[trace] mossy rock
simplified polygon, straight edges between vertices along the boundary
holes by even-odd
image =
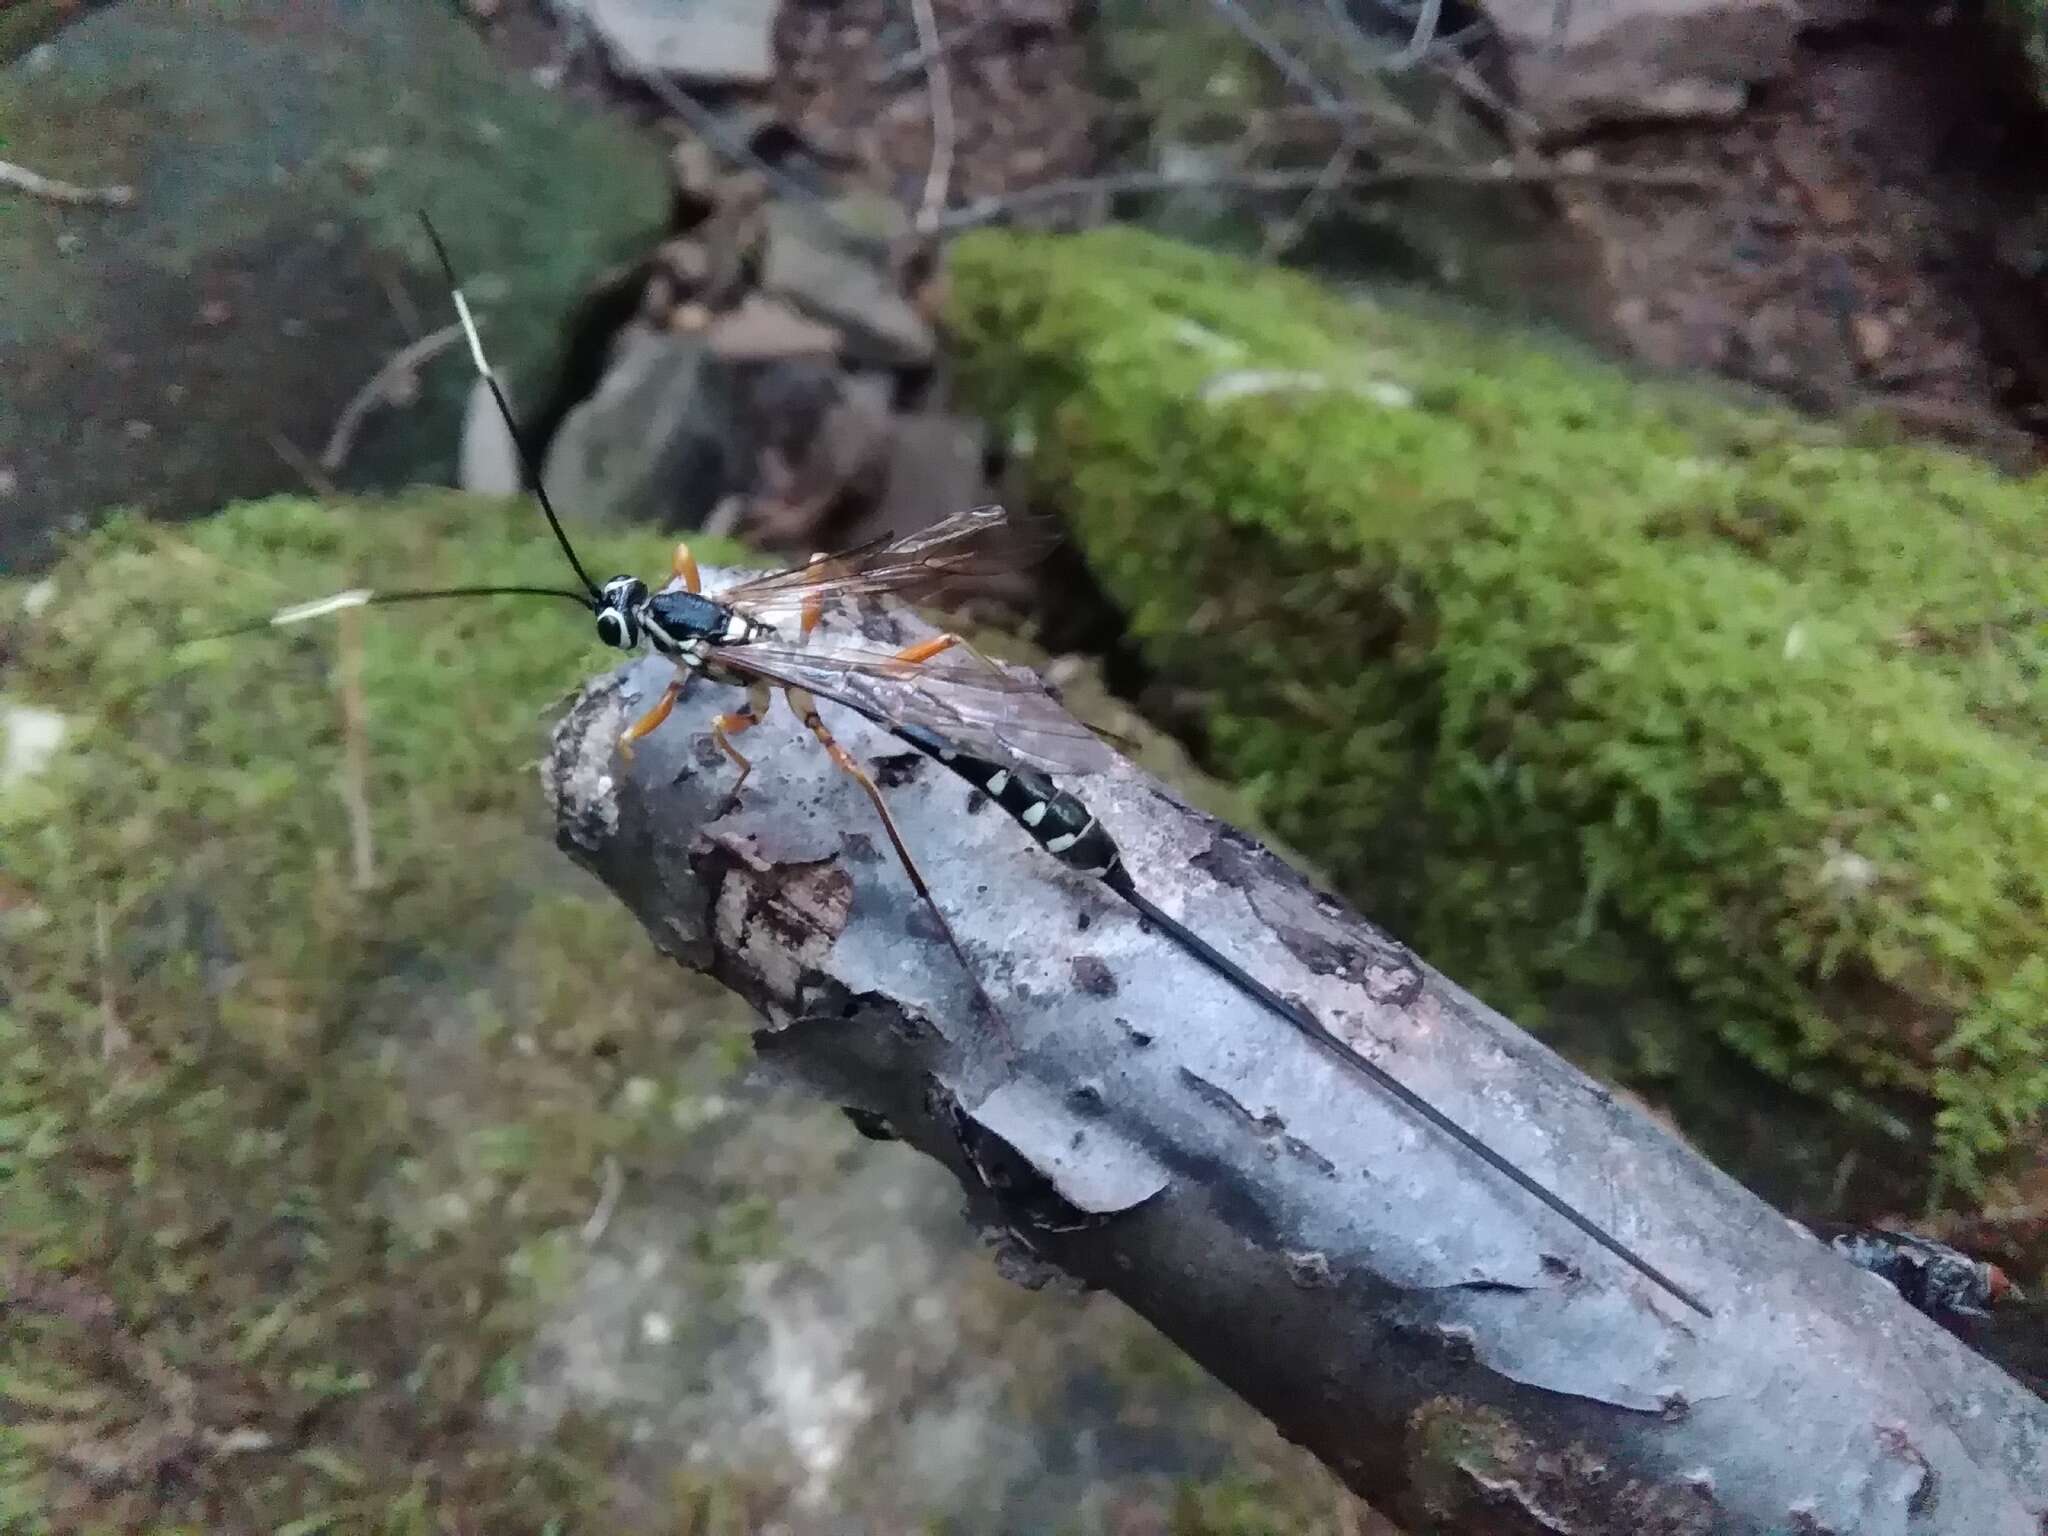
[[[1199,692],[1212,765],[1244,787],[1266,820],[1428,959],[1528,1022],[1579,988],[1674,984],[1687,1005],[1667,1028],[1713,1033],[1780,1080],[1825,1093],[1837,1110],[1904,1135],[1932,1129],[1946,1173],[1972,1179],[2035,1132],[2048,1095],[2048,832],[2048,562],[2048,489],[1919,447],[1858,443],[1723,396],[1649,381],[1552,347],[1396,302],[1350,302],[1299,279],[1121,230],[1074,239],[981,235],[953,253],[954,318],[970,393],[1027,445],[1041,494],[1062,508],[1145,653],[1170,683]]]
[[[661,147],[623,122],[508,70],[453,6],[390,0],[313,7],[277,0],[179,7],[133,1],[86,10],[28,56],[0,63],[0,156],[72,182],[130,184],[135,200],[119,208],[78,208],[0,193],[0,369],[8,394],[0,419],[0,574],[50,559],[64,535],[117,504],[171,517],[204,514],[232,498],[299,488],[346,405],[396,350],[453,319],[442,277],[416,217],[429,210],[454,248],[498,364],[530,409],[553,371],[563,317],[607,267],[643,251],[667,210]],[[452,478],[457,431],[471,378],[458,345],[422,368],[417,401],[370,416],[335,481],[359,489]]]

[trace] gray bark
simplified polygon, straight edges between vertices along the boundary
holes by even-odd
[[[1377,1506],[1419,1530],[1454,1532],[1945,1532],[2039,1536],[2048,1529],[2048,1406],[1685,1147],[1232,829],[1190,810],[1130,766],[1074,783],[1119,841],[1141,889],[1708,1301],[1714,1320],[1694,1316],[1174,948],[1096,884],[1062,870],[944,769],[828,702],[826,718],[860,762],[883,765],[889,803],[1010,1026],[1010,1041],[973,1015],[971,987],[911,892],[864,798],[780,707],[742,742],[756,766],[739,809],[715,820],[733,775],[705,732],[735,694],[701,682],[628,763],[612,743],[671,674],[651,658],[593,683],[559,726],[544,774],[564,847],[616,892],[666,953],[729,984],[764,1015],[758,1049],[837,1103],[946,1164],[1019,1279],[1065,1275],[1114,1292]]]

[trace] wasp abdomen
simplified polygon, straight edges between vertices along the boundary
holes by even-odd
[[[1036,771],[1004,765],[954,749],[936,735],[914,727],[899,727],[896,733],[987,794],[1046,851],[1077,872],[1100,878],[1106,876],[1120,861],[1119,851],[1096,817],[1081,800]]]

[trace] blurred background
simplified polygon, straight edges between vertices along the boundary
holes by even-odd
[[[2039,1],[1689,0],[1573,7],[1544,0],[327,0],[0,2],[0,1413],[0,1528],[11,1530],[909,1532],[1340,1536],[1392,1530],[1111,1300],[1028,1291],[997,1272],[944,1174],[758,1073],[739,1004],[660,958],[628,916],[555,852],[533,772],[553,710],[604,656],[563,604],[448,603],[224,640],[212,633],[350,586],[561,581],[509,435],[478,395],[417,210],[443,230],[546,480],[592,570],[661,573],[680,530],[710,559],[801,556],[995,500],[1059,519],[1069,547],[975,611],[1188,796],[1277,841],[1425,958],[1623,1090],[1795,1218],[1908,1226],[2048,1283],[2048,693],[2048,28]],[[2029,1381],[2044,1372],[2040,1313],[2021,1304],[1970,1335]]]

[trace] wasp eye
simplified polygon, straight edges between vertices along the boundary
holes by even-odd
[[[617,608],[607,607],[599,612],[596,619],[596,626],[599,637],[606,645],[618,648],[629,648],[629,626],[623,613]]]

